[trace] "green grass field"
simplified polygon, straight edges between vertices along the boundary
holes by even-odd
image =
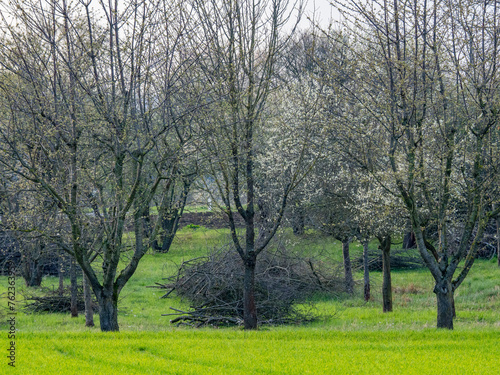
[[[372,331],[354,332],[301,327],[297,328],[279,328],[254,332],[245,332],[233,329],[171,330],[164,332],[126,332],[106,334],[91,332],[61,332],[27,333],[19,337],[17,372],[21,374],[250,374],[480,374],[498,374],[498,362],[497,351],[493,350],[498,344],[498,331],[458,332],[438,332],[430,329],[414,332],[409,330],[376,332]]]
[[[201,255],[227,241],[228,231],[184,228],[179,233],[169,254],[147,254],[132,279],[122,292],[119,307],[120,333],[100,333],[98,315],[94,316],[96,328],[84,328],[84,317],[72,318],[67,314],[26,314],[19,310],[16,316],[16,368],[10,368],[6,354],[0,366],[0,374],[241,374],[500,374],[498,351],[500,340],[500,272],[495,261],[477,261],[468,277],[456,293],[457,318],[454,331],[436,330],[436,304],[431,277],[427,270],[393,272],[394,313],[383,314],[381,310],[381,273],[372,272],[372,301],[362,301],[359,285],[355,297],[341,296],[334,298],[318,297],[313,302],[320,319],[310,324],[293,326],[264,326],[255,332],[246,332],[238,328],[200,329],[178,328],[169,324],[169,317],[160,315],[171,312],[168,307],[187,308],[187,304],[177,298],[160,299],[164,291],[146,287],[173,273],[182,261]],[[341,259],[340,246],[329,238],[318,238],[312,235],[298,239],[285,232],[281,238],[286,244],[304,252],[327,252],[333,259]],[[7,277],[0,277],[1,309],[4,353],[8,353],[9,345],[6,311]],[[36,291],[25,287],[22,278],[16,281],[17,307],[22,305],[22,294]],[[48,288],[57,284],[57,278],[47,276],[42,284]],[[355,242],[351,247],[353,257],[362,250]]]

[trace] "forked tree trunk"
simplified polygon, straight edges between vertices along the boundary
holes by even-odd
[[[74,259],[71,259],[70,270],[71,293],[71,304],[70,308],[71,312],[71,317],[78,317],[77,293],[78,286],[77,283],[76,263]]]
[[[247,256],[247,257],[244,263],[245,266],[244,281],[244,329],[257,329],[257,314],[255,300],[255,277],[256,257],[253,253]]]
[[[31,260],[33,259],[24,259],[23,266],[23,274],[25,281],[26,287],[37,287],[41,286],[42,278],[43,274],[41,265],[37,259]]]
[[[174,236],[169,235],[164,237],[162,243],[161,241],[161,246],[158,240],[153,241],[153,247],[155,251],[163,253],[168,253],[171,246],[173,242]]]
[[[382,286],[383,308],[383,312],[393,312],[392,295],[392,285],[390,263],[391,237],[392,236],[388,236],[384,238],[379,238],[380,246],[382,253],[382,258],[383,280]]]
[[[114,331],[119,331],[117,316],[117,301],[118,297],[114,292],[104,291],[100,292],[98,297],[100,325],[101,331],[105,332]]]
[[[444,328],[452,330],[453,328],[454,300],[453,295],[452,286],[450,282],[446,280],[443,280],[435,285],[434,292],[437,297],[437,328]]]
[[[92,293],[89,280],[88,280],[87,276],[83,275],[83,289],[84,293],[85,315],[85,325],[88,327],[94,327],[94,323],[93,316],[94,314],[92,304]]]
[[[156,239],[153,242],[153,247],[155,251],[163,253],[168,253],[178,228],[180,219],[180,213],[176,210],[172,215],[162,218],[157,219],[161,221],[161,226],[163,230],[160,241]]]
[[[354,282],[352,272],[352,268],[350,259],[349,248],[349,239],[347,239],[342,241],[343,261],[344,266],[345,282],[345,289],[347,293],[352,294],[354,293]]]
[[[171,208],[173,204],[178,205],[174,201],[174,193],[175,187],[172,187],[172,191],[166,191],[169,195],[169,199],[165,199],[165,205],[169,207],[168,212],[164,212],[165,206],[162,206],[162,217],[157,218],[163,230],[163,234],[159,236],[161,240],[155,239],[153,242],[153,247],[155,251],[167,254],[172,244],[176,233],[179,227],[180,220],[183,214],[191,184],[191,181],[185,180],[182,196],[178,204],[180,205],[175,209]],[[151,230],[151,226],[149,222],[149,208],[146,208],[146,214],[142,216],[145,218],[144,223],[144,227],[147,234],[143,237],[149,238]]]
[[[368,251],[368,241],[363,242],[363,255],[364,277],[364,297],[365,301],[369,301],[370,299],[370,283],[369,272]]]

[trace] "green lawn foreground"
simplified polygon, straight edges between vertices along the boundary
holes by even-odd
[[[2,373],[37,374],[242,374],[461,374],[499,374],[498,354],[499,332],[447,332],[432,330],[419,331],[353,332],[328,331],[300,328],[293,329],[246,332],[238,330],[175,330],[168,332],[128,332],[105,334],[94,332],[62,333],[27,333],[19,336],[18,359],[15,370],[7,371],[7,363],[0,367]]]
[[[262,327],[258,332],[245,332],[238,328],[206,329],[176,328],[169,323],[170,317],[160,315],[170,312],[169,306],[188,308],[179,298],[159,299],[164,291],[145,288],[175,272],[176,265],[226,241],[227,231],[182,229],[175,241],[175,245],[169,254],[147,254],[138,270],[124,290],[119,306],[120,333],[100,333],[98,315],[94,316],[96,328],[85,328],[83,315],[73,319],[67,314],[25,314],[19,310],[16,321],[16,368],[8,366],[9,343],[5,309],[1,309],[0,333],[5,354],[0,362],[0,374],[295,374],[500,374],[500,360],[498,354],[500,342],[500,271],[494,261],[478,261],[456,295],[457,315],[453,332],[435,329],[436,303],[432,288],[432,280],[427,270],[393,272],[394,312],[386,315],[381,312],[381,273],[372,271],[372,301],[362,301],[360,285],[355,297],[323,298],[319,296],[314,305],[324,317],[312,324],[280,327]],[[312,239],[295,240],[294,246],[312,249],[316,246],[339,254],[339,246],[326,239]],[[6,277],[0,277],[1,304],[5,306]],[[26,290],[20,277],[17,283],[19,300]],[[43,286],[55,286],[58,279],[46,277]],[[353,255],[360,251],[359,245],[352,244]],[[362,279],[359,272],[355,278]]]

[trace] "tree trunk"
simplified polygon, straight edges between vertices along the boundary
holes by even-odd
[[[167,253],[169,250],[172,244],[179,226],[180,220],[183,210],[184,205],[181,210],[174,210],[171,215],[157,220],[161,220],[161,226],[163,230],[163,234],[160,236],[160,240],[155,239],[153,242],[153,247],[156,252]],[[185,206],[185,201],[183,203]]]
[[[453,307],[454,301],[453,297],[452,286],[450,282],[446,280],[443,280],[435,285],[434,292],[437,297],[437,328],[444,328],[452,330],[453,328]]]
[[[88,280],[87,276],[83,275],[83,289],[84,293],[85,315],[85,325],[88,327],[94,327],[94,326],[93,313],[94,315],[92,304],[92,293],[89,280]]]
[[[71,317],[78,317],[77,295],[77,289],[78,285],[77,284],[76,263],[74,259],[71,259],[70,271],[71,293],[71,304],[70,308],[71,312]]]
[[[267,222],[269,216],[268,208],[261,196],[257,200],[257,204],[259,211],[259,219],[261,224]]]
[[[168,253],[178,229],[181,217],[183,214],[191,184],[191,181],[185,180],[184,183],[184,189],[181,198],[178,203],[174,203],[174,199],[173,194],[176,187],[172,187],[172,191],[169,193],[171,198],[164,200],[169,204],[165,203],[168,207],[167,212],[163,212],[164,207],[162,208],[163,216],[158,218],[160,224],[163,230],[163,234],[160,236],[160,240],[155,239],[153,242],[153,247],[155,251],[163,253]],[[144,224],[145,228],[150,228],[150,224],[145,220]],[[149,222],[149,208],[147,208],[147,217]],[[178,205],[178,208],[172,209],[172,205]],[[151,230],[148,229],[148,235],[145,237],[149,237]]]
[[[58,276],[59,278],[58,294],[61,296],[63,295],[64,289],[64,259],[61,255],[59,258]]]
[[[454,295],[453,293],[451,297],[452,299],[452,313],[454,320],[456,317],[456,313],[455,304]]]
[[[363,242],[363,255],[364,277],[364,297],[365,301],[369,301],[370,299],[370,283],[369,272],[368,251],[368,241]]]
[[[255,300],[255,277],[256,257],[254,254],[250,254],[245,261],[244,288],[244,329],[248,330],[253,329],[257,329],[257,316]]]
[[[162,239],[161,247],[160,245],[158,241],[159,240],[155,240],[153,244],[155,251],[163,253],[168,253],[169,250],[173,242],[174,236],[168,235]]]
[[[388,236],[384,238],[379,238],[380,246],[382,253],[383,282],[382,286],[383,308],[383,312],[393,312],[392,299],[392,285],[390,265],[391,236]]]
[[[499,268],[500,266],[500,215],[498,215],[496,219],[497,245],[497,264]]]
[[[30,259],[26,257],[23,261],[23,265],[24,269],[23,275],[25,280],[26,287],[37,287],[41,286],[42,278],[43,274],[42,273],[42,268],[40,263],[38,259]]]
[[[304,211],[303,209],[299,204],[292,209],[292,227],[294,235],[304,235],[305,223]]]
[[[345,278],[345,289],[347,293],[352,294],[354,293],[354,283],[350,258],[349,251],[349,243],[350,241],[351,240],[347,239],[343,241],[342,240],[343,259]]]
[[[180,219],[180,215],[176,212],[173,217],[165,218],[161,219],[161,223],[164,234],[161,236],[161,240],[159,241],[155,239],[153,243],[153,247],[156,252],[168,253],[175,236],[176,232],[178,228]]]
[[[412,231],[407,233],[406,233],[403,240],[403,248],[406,249],[411,249],[416,248],[416,244],[415,235]]]
[[[118,296],[113,292],[103,290],[100,292],[98,297],[99,309],[100,327],[102,332],[119,331],[117,316],[117,302]]]

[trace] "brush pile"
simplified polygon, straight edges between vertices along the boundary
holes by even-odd
[[[330,261],[301,257],[282,248],[274,252],[263,253],[258,256],[255,279],[255,299],[260,324],[283,324],[304,322],[312,320],[317,317],[305,301],[316,293],[340,294],[344,289],[341,266]],[[187,311],[171,308],[175,313],[163,315],[179,315],[170,322],[178,325],[185,324],[197,327],[207,325],[240,325],[243,321],[243,262],[235,251],[227,248],[212,252],[209,256],[190,260],[182,263],[176,275],[167,279],[167,284],[158,283],[155,287],[168,290],[163,297],[167,297],[174,291],[180,296],[190,302],[191,310]]]
[[[63,290],[62,293],[58,290],[54,290],[49,288],[42,288],[43,294],[42,296],[30,294],[31,295],[25,295],[25,311],[33,313],[47,312],[52,313],[65,313],[71,311],[71,292],[69,287]],[[77,293],[77,303],[78,311],[85,311],[83,288],[80,286]],[[98,306],[95,300],[93,303],[93,308],[98,311]]]
[[[417,249],[395,249],[390,251],[390,264],[391,270],[405,270],[416,269],[425,267],[424,263]],[[369,265],[369,271],[382,271],[382,251],[378,249],[376,250],[371,249],[368,251]],[[353,264],[357,267],[363,267],[363,256],[361,255],[353,259]]]

